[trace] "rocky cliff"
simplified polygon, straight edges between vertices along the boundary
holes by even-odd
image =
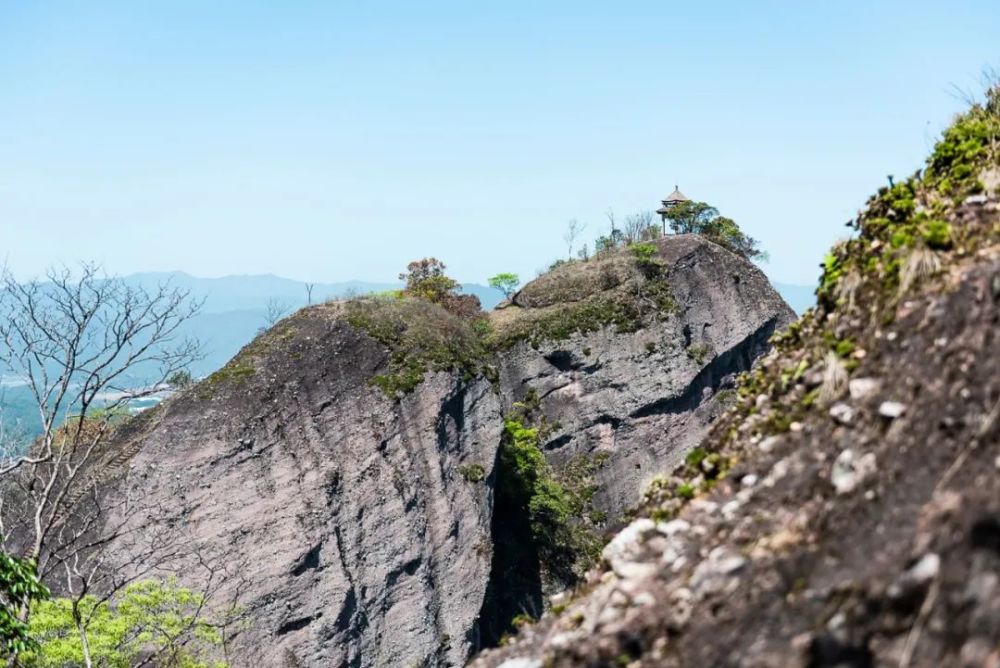
[[[531,402],[540,437],[528,450],[545,454],[532,471],[558,499],[586,499],[558,519],[567,535],[588,534],[592,542],[636,501],[653,474],[677,462],[702,436],[728,399],[736,372],[746,370],[793,315],[755,266],[696,236],[680,236],[557,268],[524,288],[508,307],[475,325],[425,301],[366,299],[307,308],[259,337],[221,371],[177,397],[138,424],[105,475],[110,487],[126,488],[149,509],[127,520],[135,527],[182,526],[185,554],[222,560],[239,571],[218,595],[238,602],[245,619],[231,640],[233,665],[316,666],[457,666],[509,627],[514,604],[532,600],[542,612],[542,589],[564,586],[551,563],[511,560],[494,546],[514,544],[506,525],[524,520],[498,511],[496,494],[520,485],[498,451],[511,446],[512,414]],[[507,576],[512,569],[528,569],[512,575],[535,583],[524,596]],[[197,569],[181,568],[181,579],[197,589]]]
[[[858,235],[836,246],[827,257],[818,292],[819,306],[777,338],[775,350],[739,382],[740,400],[714,426],[705,440],[651,486],[635,520],[603,550],[603,567],[592,572],[587,585],[537,625],[524,628],[515,641],[474,661],[474,667],[529,668],[572,666],[752,666],[757,667],[1000,666],[1000,358],[997,338],[1000,308],[1000,88],[948,127],[921,173],[881,189],[853,223]]]
[[[656,278],[669,287],[669,301],[658,309],[660,316],[635,329],[607,327],[587,332],[575,332],[561,340],[528,336],[500,356],[500,383],[506,402],[521,400],[528,392],[536,393],[545,418],[556,426],[541,445],[553,465],[560,466],[580,455],[608,454],[596,477],[595,507],[613,519],[639,501],[641,493],[657,473],[678,463],[701,439],[721,408],[715,394],[735,387],[736,374],[749,369],[754,360],[767,349],[769,338],[796,318],[757,267],[697,235],[679,235],[662,240],[650,260],[662,263],[662,274]],[[621,290],[633,290],[628,274],[635,269],[620,257],[592,260],[585,271],[574,265],[564,265],[529,284],[514,297],[512,306],[494,316],[503,325],[515,330],[519,321],[536,321],[586,300],[597,300]]]
[[[367,382],[386,361],[386,349],[344,322],[338,305],[306,310],[259,338],[225,369],[169,404],[155,417],[129,465],[128,479],[136,495],[158,510],[158,522],[183,522],[190,543],[184,550],[216,555],[237,566],[239,578],[219,594],[220,600],[234,593],[247,613],[245,627],[234,639],[235,665],[326,666],[460,664],[475,641],[471,635],[488,580],[492,491],[489,485],[472,483],[459,473],[466,467],[481,466],[483,476],[490,476],[500,438],[502,405],[488,380],[465,381],[451,373],[430,374],[418,391],[393,401]],[[150,517],[135,517],[136,524],[150,522]]]

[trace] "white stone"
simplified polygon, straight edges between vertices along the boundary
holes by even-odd
[[[692,575],[691,584],[692,588],[700,594],[704,595],[734,590],[738,584],[737,574],[744,569],[748,562],[746,558],[721,546],[710,551],[708,558],[698,564]]]
[[[763,452],[767,453],[772,451],[776,445],[780,442],[781,438],[775,434],[764,439],[759,445],[759,449]]]
[[[722,506],[722,514],[725,519],[730,521],[736,518],[742,505],[740,501],[736,499],[733,499]]]
[[[883,401],[879,407],[879,415],[888,419],[895,419],[901,416],[906,412],[907,406],[901,402],[891,401]]]
[[[656,565],[644,562],[634,561],[619,561],[613,567],[615,572],[620,578],[628,580],[645,578],[654,575],[657,569]]]
[[[762,485],[769,488],[773,488],[781,479],[787,475],[790,469],[790,465],[789,458],[787,457],[775,463],[771,470],[762,482]]]
[[[651,566],[647,564],[638,564],[634,561],[639,555],[645,535],[656,529],[656,523],[648,518],[641,518],[634,521],[615,536],[602,552],[602,557],[619,577],[641,577],[647,574]]]
[[[633,598],[633,605],[637,607],[647,607],[655,605],[656,601],[654,596],[648,592],[641,592]]]
[[[838,494],[847,494],[853,491],[878,470],[874,453],[868,453],[859,457],[850,449],[846,449],[839,454],[834,463],[831,472],[831,481]]]
[[[496,668],[542,668],[542,664],[541,660],[522,657],[517,657],[515,658],[507,659]]]
[[[849,425],[854,422],[855,412],[851,406],[845,403],[841,402],[830,407],[829,414],[837,423],[844,425]]]
[[[740,483],[742,487],[748,488],[752,487],[758,482],[759,478],[756,474],[749,474],[742,477]]]
[[[718,503],[716,502],[705,499],[696,498],[689,503],[689,507],[700,512],[710,515],[716,513],[719,507]]]
[[[881,385],[877,379],[864,377],[865,378],[857,378],[849,380],[848,388],[851,399],[858,401],[864,400],[876,393]]]
[[[691,527],[690,523],[682,519],[675,519],[667,522],[661,522],[656,525],[657,531],[669,537],[671,537],[679,533],[687,532]]]
[[[907,574],[912,581],[923,584],[927,583],[934,579],[938,574],[940,570],[940,557],[934,553],[927,553],[915,564],[909,570]]]
[[[575,632],[562,632],[556,634],[549,639],[549,645],[554,649],[564,649],[569,647],[581,639],[579,634]]]

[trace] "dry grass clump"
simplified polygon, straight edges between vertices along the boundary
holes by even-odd
[[[821,404],[827,405],[837,400],[843,393],[847,387],[849,379],[849,374],[840,356],[834,351],[829,351],[825,357],[823,379],[820,387],[819,398]]]
[[[941,263],[937,253],[925,247],[919,247],[911,250],[907,255],[900,271],[900,281],[899,290],[900,294],[906,293],[910,288],[940,271]]]

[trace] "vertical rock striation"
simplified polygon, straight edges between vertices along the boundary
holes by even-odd
[[[240,665],[364,666],[460,665],[477,639],[470,636],[485,591],[490,560],[491,473],[500,437],[500,399],[485,380],[466,382],[446,372],[429,376],[418,391],[394,403],[366,384],[373,371],[383,365],[386,351],[330,314],[326,307],[307,311],[281,325],[214,378],[168,406],[131,463],[130,484],[174,521],[183,523],[193,547],[238,565],[239,604],[248,612],[248,626],[233,641]],[[483,466],[483,480],[468,480],[460,474],[463,466]]]

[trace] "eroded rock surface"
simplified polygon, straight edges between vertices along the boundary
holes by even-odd
[[[530,390],[537,394],[548,422],[558,425],[543,446],[549,459],[557,467],[580,455],[608,454],[607,464],[599,470],[595,505],[613,518],[636,503],[653,476],[673,467],[702,438],[721,408],[715,395],[733,388],[734,375],[749,368],[757,357],[767,349],[769,337],[796,318],[757,266],[696,235],[679,235],[659,240],[657,257],[664,265],[663,281],[668,285],[675,305],[659,319],[634,332],[620,333],[612,326],[559,341],[521,342],[500,358],[501,387],[508,402],[523,398]],[[591,296],[591,290],[573,291],[570,278],[554,272],[526,286],[512,301],[524,311],[548,307],[557,299],[564,303],[576,297]]]
[[[658,301],[627,331],[610,323],[556,340],[533,339],[491,349],[454,318],[447,324],[465,337],[459,342],[435,330],[433,358],[452,353],[465,366],[457,371],[430,371],[410,391],[400,389],[424,344],[392,342],[399,313],[373,309],[366,329],[350,318],[345,305],[332,304],[304,310],[262,335],[221,371],[163,406],[120,458],[125,483],[154,510],[133,518],[134,525],[182,526],[186,554],[208,555],[236,570],[215,598],[238,599],[247,621],[230,642],[236,665],[299,666],[442,666],[463,664],[502,619],[490,619],[488,588],[505,586],[493,572],[494,486],[505,415],[516,401],[534,391],[547,420],[557,426],[541,446],[555,469],[578,455],[608,454],[596,477],[595,505],[613,519],[638,499],[649,476],[667,468],[699,440],[720,408],[719,393],[766,348],[768,337],[795,317],[756,267],[700,237],[680,236],[657,241],[656,261]],[[551,292],[544,278],[526,287],[504,314],[508,319],[550,306],[596,295],[586,280],[575,283],[589,294]],[[419,326],[449,331],[429,306],[400,313],[422,313]],[[631,252],[621,252],[608,261],[626,273],[637,271]],[[205,582],[197,568],[183,568],[181,581],[197,589]],[[568,268],[581,273],[605,266],[596,262]],[[381,326],[392,330],[379,340]],[[619,293],[631,284],[617,282]]]
[[[462,664],[476,640],[471,634],[486,587],[490,563],[491,474],[500,438],[500,399],[486,380],[463,381],[450,373],[432,374],[416,392],[396,403],[368,384],[371,374],[384,363],[385,350],[320,307],[287,320],[226,371],[168,405],[131,463],[130,482],[175,521],[183,522],[193,546],[239,565],[239,604],[248,611],[247,626],[234,639],[235,665],[288,666],[393,666]],[[469,480],[459,471],[481,466],[483,480]]]

